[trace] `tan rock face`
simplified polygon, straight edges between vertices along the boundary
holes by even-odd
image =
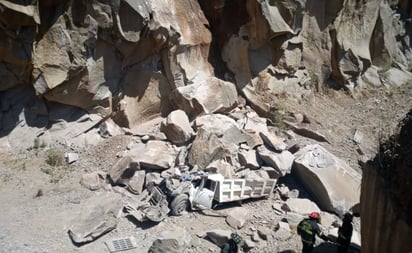
[[[124,77],[122,85],[123,89],[123,96],[119,101],[116,114],[114,118],[115,122],[121,126],[127,127],[132,129],[136,126],[157,116],[162,115],[166,116],[171,108],[168,99],[170,92],[170,88],[168,80],[162,74],[140,69],[135,67]]]
[[[315,90],[322,91],[326,84],[351,90],[361,87],[397,86],[412,81],[412,53],[409,36],[412,26],[406,20],[412,7],[404,1],[361,1],[349,0],[329,1],[325,0],[299,1],[286,0],[270,1],[241,0],[237,1],[205,0],[174,1],[170,0],[118,1],[17,1],[5,0],[0,2],[0,91],[6,91],[20,84],[28,84],[48,106],[51,102],[80,108],[89,113],[97,113],[105,119],[110,117],[120,126],[134,129],[156,117],[165,117],[172,111],[178,109],[185,111],[191,121],[201,114],[228,113],[242,101],[263,116],[269,118],[276,106],[275,95],[286,94],[301,100]],[[247,142],[256,146],[259,142],[251,139]]]

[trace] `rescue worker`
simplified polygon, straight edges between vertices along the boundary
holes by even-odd
[[[352,214],[348,213],[344,213],[343,221],[342,226],[339,227],[338,232],[337,245],[338,243],[338,253],[346,253],[348,250],[351,240],[353,229],[353,227],[352,222],[353,218]]]
[[[317,212],[313,212],[311,213],[310,213],[309,217],[304,219],[298,224],[297,231],[300,236],[301,236],[302,244],[303,244],[302,253],[309,253],[313,251],[315,240],[315,235],[317,235],[324,240],[327,241],[329,240],[322,232],[319,227],[318,224],[320,221],[320,214]]]
[[[222,246],[222,250],[221,253],[238,253],[240,248],[242,248],[244,243],[242,237],[235,233],[231,233],[231,238]]]

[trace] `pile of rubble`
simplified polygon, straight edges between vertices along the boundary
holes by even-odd
[[[305,215],[313,211],[326,211],[340,215],[349,210],[359,202],[359,190],[361,175],[319,144],[315,144],[300,148],[293,139],[293,134],[282,136],[276,127],[268,126],[267,120],[258,116],[251,108],[240,106],[224,114],[205,114],[197,117],[191,122],[185,112],[181,110],[172,111],[165,119],[157,118],[137,129],[127,130],[126,134],[133,135],[133,140],[124,151],[117,153],[118,160],[112,167],[102,171],[97,171],[82,175],[80,182],[84,187],[97,192],[97,200],[86,201],[87,215],[71,227],[69,233],[73,241],[78,244],[87,243],[116,227],[116,218],[120,215],[131,215],[139,222],[151,221],[160,222],[169,214],[171,201],[168,190],[180,188],[194,175],[218,175],[224,180],[237,180],[242,179],[252,182],[265,182],[271,179],[274,183],[270,188],[270,194],[274,189],[276,181],[292,172],[298,177],[306,189],[315,199],[317,204],[307,199],[301,199],[297,190],[290,191],[282,186],[277,186],[276,191],[281,195],[272,206],[279,216],[284,214],[289,225],[280,222],[278,232],[274,232],[273,236],[281,238],[287,237],[283,233]],[[227,223],[235,229],[242,228],[247,218],[243,210],[237,211],[235,207],[227,216]],[[216,202],[218,193],[223,190],[216,187],[211,195]],[[215,231],[202,235],[219,244],[221,240],[209,238]],[[266,234],[255,230],[250,237],[258,242],[256,234]],[[229,230],[222,234],[230,236]]]

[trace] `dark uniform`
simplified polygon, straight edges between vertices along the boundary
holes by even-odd
[[[352,221],[352,215],[351,215],[347,213],[344,217],[342,226],[339,228],[338,233],[337,243],[338,245],[338,253],[346,253],[349,247],[351,240],[353,230]]]
[[[303,244],[302,253],[308,253],[312,252],[314,246],[315,240],[315,235],[317,235],[321,238],[326,241],[328,241],[328,239],[321,231],[317,223],[317,220],[312,218],[305,218],[305,219],[301,221],[298,225],[297,230],[298,234],[301,236],[302,244]]]
[[[243,246],[244,242],[242,238],[237,234],[236,233],[232,233],[230,238],[227,243],[226,243],[222,246],[222,250],[221,253],[238,253],[240,247],[241,248]]]

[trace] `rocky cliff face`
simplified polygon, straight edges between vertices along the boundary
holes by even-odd
[[[20,120],[30,114],[29,126],[42,126],[49,129],[56,119],[51,115],[57,104],[81,109],[80,114],[96,113],[101,121],[110,118],[119,126],[131,129],[157,116],[165,116],[174,109],[183,109],[192,118],[204,113],[222,112],[236,106],[238,93],[259,113],[269,115],[274,109],[273,97],[277,94],[290,94],[299,98],[315,89],[321,91],[325,86],[354,88],[387,85],[399,86],[411,80],[412,58],[409,35],[411,6],[408,1],[356,0],[329,1],[251,0],[233,1],[213,0],[167,1],[95,0],[91,1],[67,0],[52,1],[44,0],[1,0],[0,5],[0,87],[2,103],[0,117],[1,121],[0,130],[4,136],[10,133]],[[209,100],[217,97],[222,98],[218,106]],[[24,94],[24,101],[16,99],[15,93]],[[207,91],[209,96],[202,95]]]
[[[411,218],[412,208],[412,191],[411,187],[412,177],[412,110],[403,121],[401,125],[400,133],[381,145],[379,152],[375,159],[364,166],[361,193],[361,213],[362,225],[361,229],[362,237],[362,252],[410,252],[412,249],[412,243],[409,238],[412,233],[412,222]]]

